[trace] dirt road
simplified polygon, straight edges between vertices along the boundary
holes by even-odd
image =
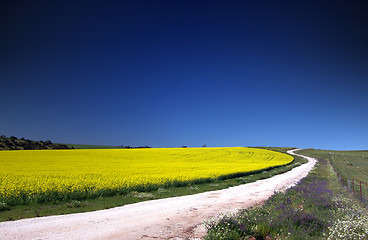
[[[297,183],[301,179],[305,177],[315,164],[316,160],[312,158],[306,157],[309,162],[290,171],[267,179],[226,189],[185,196],[148,201],[123,206],[105,210],[83,213],[27,219],[10,222],[0,222],[0,240],[23,239],[51,240],[64,239],[84,239],[124,240],[149,239],[189,239],[200,238],[206,233],[202,222],[209,218],[214,217],[222,213],[235,212],[239,209],[248,208],[262,203],[276,191],[282,191]],[[294,150],[288,152],[293,154]]]

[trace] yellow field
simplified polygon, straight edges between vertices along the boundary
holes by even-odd
[[[0,200],[4,201],[25,202],[35,200],[41,202],[61,199],[78,198],[78,194],[81,196],[101,194],[105,191],[112,193],[121,193],[129,189],[146,189],[150,186],[166,185],[175,182],[186,182],[198,179],[212,178],[235,173],[252,171],[290,163],[294,158],[285,154],[259,149],[237,147],[239,148],[163,148],[141,149],[94,149],[72,150],[34,150],[0,151]]]

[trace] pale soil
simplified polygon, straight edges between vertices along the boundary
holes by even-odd
[[[127,205],[106,210],[66,215],[35,218],[0,223],[0,240],[15,239],[47,239],[51,240],[62,239],[129,239],[185,239],[200,238],[206,233],[203,224],[204,220],[217,216],[221,213],[234,213],[239,209],[247,208],[261,204],[276,191],[283,191],[293,185],[306,176],[315,164],[317,160],[307,157],[309,162],[290,171],[267,179],[222,190],[208,192],[192,195],[148,201]]]

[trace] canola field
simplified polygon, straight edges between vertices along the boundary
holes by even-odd
[[[12,205],[23,204],[29,202],[50,202],[58,200],[83,199],[104,196],[110,196],[127,193],[131,191],[144,191],[169,186],[179,186],[186,183],[206,181],[228,175],[251,172],[290,163],[294,159],[289,155],[261,149],[237,147],[235,148],[162,148],[140,149],[102,149],[46,150],[34,150],[0,151],[0,201]]]

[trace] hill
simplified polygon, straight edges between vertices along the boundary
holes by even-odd
[[[73,147],[68,147],[67,145],[63,144],[59,144],[53,143],[49,140],[45,141],[36,141],[23,138],[19,139],[15,136],[7,137],[5,135],[1,135],[0,138],[0,150],[31,150],[52,149],[73,149]]]

